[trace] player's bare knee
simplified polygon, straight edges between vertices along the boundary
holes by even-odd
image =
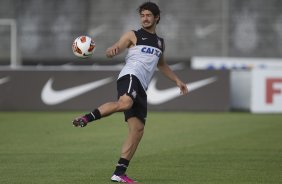
[[[132,134],[137,135],[140,137],[142,137],[144,133],[144,127],[136,127],[132,129],[131,130]]]
[[[140,129],[138,131],[139,136],[142,137],[144,133],[144,128]]]
[[[138,140],[140,141],[143,136],[144,132],[144,129],[139,129],[135,132],[135,136],[136,135]]]
[[[123,111],[127,110],[131,108],[133,103],[132,99],[128,96],[125,95],[121,97],[120,98],[118,101],[118,109],[119,111]]]
[[[122,101],[118,101],[118,111],[123,111],[128,110],[131,106],[131,104],[127,102]]]

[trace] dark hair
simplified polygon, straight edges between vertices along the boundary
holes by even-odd
[[[160,10],[157,4],[156,4],[152,2],[147,2],[143,3],[142,5],[140,5],[138,9],[140,15],[143,10],[148,10],[152,12],[152,13],[155,17],[158,16],[159,16],[159,21],[158,19],[157,24],[159,23],[160,19]]]

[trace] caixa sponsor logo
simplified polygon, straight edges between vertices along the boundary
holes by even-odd
[[[151,47],[143,47],[141,50],[142,53],[150,54],[157,55],[155,56],[160,57],[161,53],[161,51]]]

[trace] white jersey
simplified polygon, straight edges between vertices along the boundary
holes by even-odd
[[[162,54],[164,50],[164,43],[163,39],[157,36],[156,34],[152,34],[144,30],[145,29],[141,29],[139,30],[134,32],[137,38],[137,42],[136,45],[128,49],[128,53],[125,59],[126,64],[125,65],[121,71],[118,77],[119,78],[125,75],[130,74],[135,75],[139,80],[144,90],[147,90],[148,85],[150,82],[157,65],[160,57]]]

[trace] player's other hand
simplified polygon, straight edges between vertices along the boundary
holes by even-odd
[[[119,53],[119,47],[117,45],[113,45],[113,46],[107,49],[106,52],[106,56],[109,58],[111,58],[115,56]]]
[[[87,126],[88,120],[87,121],[86,117],[82,116],[84,117],[78,117],[76,118],[72,121],[73,125],[73,126],[78,127],[82,127],[80,128]]]

